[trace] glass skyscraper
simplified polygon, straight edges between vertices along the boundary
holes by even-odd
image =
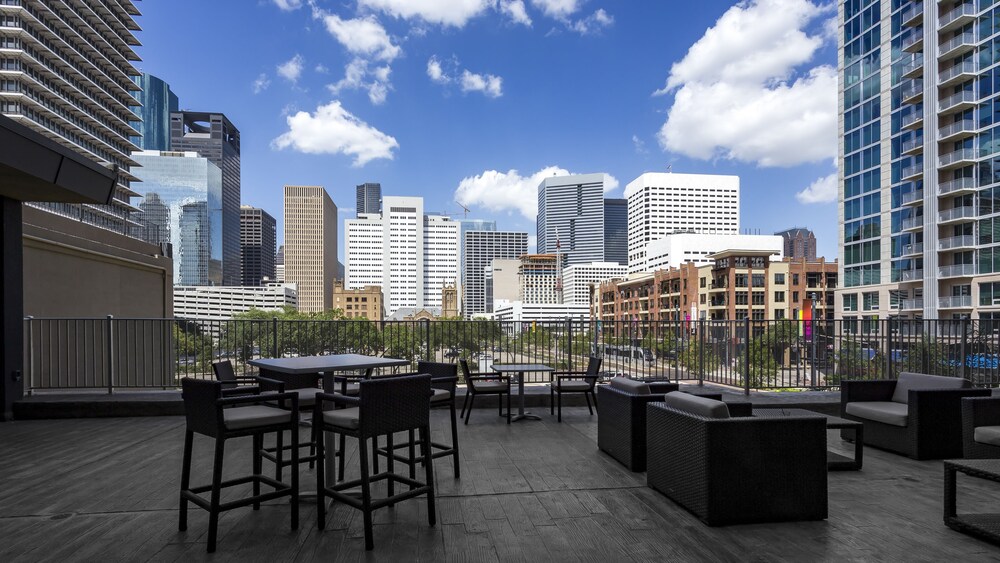
[[[194,152],[141,151],[133,154],[133,158],[142,166],[136,169],[146,196],[139,206],[150,205],[158,210],[165,206],[167,213],[167,233],[173,248],[175,285],[195,286],[204,285],[223,285],[223,244],[222,173],[218,166]],[[140,219],[144,224],[152,225],[160,216]],[[159,231],[146,227],[146,233]],[[236,236],[240,237],[238,223]]]
[[[131,137],[131,141],[143,150],[159,150],[164,151],[171,150],[170,137],[170,113],[178,111],[178,98],[171,90],[169,84],[156,76],[146,73],[132,78],[142,90],[134,95],[141,105],[134,110],[141,120],[132,125],[141,134]]]
[[[616,263],[627,266],[628,262],[628,199],[604,199],[604,242],[605,262]]]

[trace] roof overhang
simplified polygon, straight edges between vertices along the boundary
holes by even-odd
[[[117,181],[117,170],[102,166],[28,128],[7,117],[0,115],[0,196],[20,201],[107,204],[111,202]]]

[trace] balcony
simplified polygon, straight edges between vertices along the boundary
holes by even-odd
[[[900,17],[903,26],[914,27],[921,25],[923,22],[924,2],[920,2],[911,4],[902,10]]]
[[[900,198],[900,202],[901,206],[908,206],[922,203],[924,198],[924,193],[922,189],[918,190],[904,194]]]
[[[938,160],[938,167],[941,169],[950,169],[957,168],[974,163],[977,157],[977,149],[967,148],[957,150],[940,156]]]
[[[903,51],[913,53],[923,51],[924,43],[923,33],[921,28],[917,28],[907,38],[902,41],[901,47]]]
[[[923,111],[915,111],[903,117],[901,121],[901,129],[917,129],[923,126]]]
[[[938,250],[941,251],[975,248],[976,244],[976,237],[973,235],[962,235],[939,239],[938,244]]]
[[[975,275],[976,271],[976,266],[973,264],[955,264],[957,265],[944,266],[938,268],[938,279],[962,277],[971,277]]]
[[[978,71],[978,66],[975,61],[969,60],[960,63],[946,69],[938,75],[938,85],[943,87],[957,84],[967,80],[975,78]]]
[[[900,302],[900,309],[905,311],[922,310],[924,306],[924,301],[921,297],[916,299],[905,299]]]
[[[922,154],[924,147],[924,138],[922,136],[910,139],[902,143],[901,150],[903,154],[910,155]]]
[[[923,55],[918,53],[910,57],[908,61],[902,64],[900,71],[902,79],[917,79],[924,75],[924,64]]]
[[[938,32],[945,32],[960,28],[968,23],[975,22],[977,15],[977,8],[972,4],[961,4],[939,18],[938,23]]]
[[[964,193],[971,193],[977,191],[976,179],[969,177],[963,177],[947,181],[939,184],[937,192],[938,196],[943,196],[951,194],[958,195]]]
[[[910,84],[904,87],[901,91],[901,102],[907,104],[915,104],[923,100],[924,86],[924,81],[921,79],[911,79]]]
[[[976,219],[978,214],[974,206],[963,206],[938,212],[938,224],[945,224]]]
[[[978,103],[978,97],[976,93],[970,90],[964,90],[939,100],[938,106],[939,112],[943,113],[948,112],[963,111],[975,107]]]
[[[920,177],[923,173],[923,164],[918,164],[903,168],[901,171],[901,180],[912,180]]]
[[[978,128],[977,123],[971,119],[965,119],[945,126],[938,129],[938,141],[941,142],[955,141],[975,135]]]
[[[975,32],[969,31],[952,38],[939,46],[938,53],[938,59],[954,58],[975,48],[977,41]]]
[[[938,302],[938,309],[972,308],[972,299],[971,295],[965,295],[963,296],[957,296],[939,297]]]
[[[903,219],[901,223],[901,230],[905,232],[910,231],[915,231],[923,229],[923,219],[922,215],[917,217],[911,217]]]
[[[912,269],[908,270],[902,270],[900,274],[901,275],[900,282],[912,282],[923,281],[924,273],[922,269]]]
[[[924,247],[923,243],[912,243],[903,245],[901,251],[901,256],[905,257],[909,256],[913,256],[922,255]]]

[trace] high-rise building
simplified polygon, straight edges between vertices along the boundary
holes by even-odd
[[[604,201],[603,196],[606,179],[605,174],[586,174],[584,175],[554,176],[543,180],[538,187],[538,211],[536,223],[538,253],[556,253],[558,240],[559,252],[566,256],[567,265],[605,260],[604,233]]]
[[[810,230],[806,228],[797,227],[774,233],[782,237],[784,246],[784,255],[789,258],[794,259],[804,259],[810,261],[816,261],[816,239],[814,233]]]
[[[475,230],[466,232],[462,256],[463,264],[462,269],[465,273],[466,282],[463,288],[463,314],[467,319],[473,315],[491,312],[492,300],[487,300],[485,270],[491,266],[493,260],[499,258],[515,259],[528,252],[528,234],[524,232],[496,231],[481,231]]]
[[[459,277],[459,250],[460,224],[449,217],[424,213],[422,197],[385,196],[382,201],[382,214],[363,214],[357,219],[345,221],[346,285],[347,289],[358,289],[369,286],[381,286],[387,315],[391,315],[401,308],[421,309],[440,306],[442,299],[442,288],[449,284],[454,284]]]
[[[579,264],[566,267],[563,271],[563,303],[590,304],[591,285],[614,279],[624,278],[627,274],[627,265],[609,262],[601,263]]]
[[[381,187],[380,183],[365,183],[356,186],[356,216],[359,217],[363,214],[381,214],[382,210],[382,204]]]
[[[148,192],[138,205],[140,211],[137,215],[137,219],[142,226],[141,238],[147,242],[159,245],[166,243],[171,243],[170,236],[170,213],[169,208],[156,192]]]
[[[284,245],[280,245],[275,256],[275,281],[283,283],[284,281]]]
[[[119,167],[118,185],[110,205],[52,203],[31,205],[125,235],[137,236],[142,227],[129,217],[135,209],[129,202],[135,194],[129,184],[135,179],[128,171],[136,164],[129,156],[137,147],[129,140],[140,133],[132,125],[136,118],[132,110],[135,105],[133,94],[140,88],[130,77],[140,74],[132,63],[140,59],[133,49],[139,42],[132,33],[140,29],[134,18],[140,14],[133,0],[95,3],[84,0],[35,0],[30,2],[0,2],[0,113],[101,164]]]
[[[170,114],[178,111],[178,99],[165,81],[146,72],[132,78],[141,89],[135,96],[140,105],[135,110],[140,120],[132,124],[140,134],[131,138],[132,142],[143,150],[154,150],[167,151],[171,150],[170,137]]]
[[[224,237],[222,198],[223,183],[221,170],[207,158],[195,152],[141,151],[133,154],[133,159],[141,165],[134,170],[142,182],[139,186],[146,192],[140,207],[144,212],[138,217],[144,226],[162,222],[159,210],[147,215],[146,208],[158,209],[162,206],[166,212],[166,232],[148,227],[143,228],[148,235],[167,235],[174,251],[174,280],[175,284],[198,286],[223,285],[224,258],[222,244]],[[164,240],[147,238],[147,242],[158,244]]]
[[[240,236],[241,242],[241,273],[243,286],[260,286],[267,282],[275,282],[275,276],[276,221],[272,216],[262,209],[246,206],[241,206]]]
[[[241,191],[240,166],[240,133],[222,113],[181,111],[170,114],[170,143],[172,151],[195,151],[219,167],[222,172],[221,218],[222,222],[222,285],[240,285],[240,236],[239,232]]]
[[[298,310],[305,312],[322,312],[330,309],[337,258],[337,208],[323,186],[299,186],[285,185],[284,190],[284,282],[296,283],[298,288]]]
[[[605,253],[604,262],[615,263],[627,266],[628,262],[628,199],[604,199],[604,239]]]
[[[461,253],[464,252],[466,235],[470,231],[497,231],[496,220],[472,219],[463,219],[459,220],[460,228],[459,250],[460,254],[459,261],[460,264],[464,263]],[[464,288],[466,281],[466,273],[464,268],[460,268],[460,282],[459,294],[463,295]]]
[[[562,302],[561,271],[557,263],[557,254],[525,254],[520,257],[518,269],[518,300],[524,303],[533,304],[556,304]]]
[[[644,173],[626,186],[625,195],[628,202],[628,264],[630,272],[643,271],[645,266],[645,252],[648,244],[667,235],[677,233],[738,234],[740,225],[740,184],[738,176],[722,175],[660,173]]]

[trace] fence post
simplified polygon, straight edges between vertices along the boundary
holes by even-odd
[[[431,324],[430,319],[423,319],[425,330],[425,334],[426,356],[425,354],[426,361],[433,361],[431,354]]]
[[[699,387],[703,387],[704,381],[704,374],[705,368],[704,364],[705,348],[705,326],[704,328],[705,320],[703,319],[699,319],[699,339],[700,343],[699,356]],[[677,349],[675,352],[675,362],[680,363],[680,356],[683,352]]]
[[[750,362],[751,358],[750,347],[750,337],[751,321],[749,317],[747,317],[744,324],[745,332],[745,346],[744,355],[745,359],[744,378],[744,394],[748,397],[750,394],[750,375],[751,371]]]
[[[573,337],[572,339],[573,321],[569,316],[566,320],[567,347],[566,347],[568,356],[567,367],[567,371],[573,371]]]
[[[105,338],[106,337],[107,371],[107,390],[109,395],[113,394],[114,386],[114,349],[113,338],[114,334],[113,327],[113,315],[107,315],[106,319],[107,321]]]
[[[272,343],[271,358],[278,358],[278,318],[273,316],[272,321]]]
[[[27,376],[24,378],[27,383],[27,394],[30,396],[33,390],[34,384],[33,357],[34,356],[33,343],[32,316],[26,316],[25,319],[26,330],[25,331],[27,340],[26,345],[27,357],[24,363]]]
[[[969,319],[965,318],[961,320],[961,327],[962,331],[961,340],[961,352],[960,375],[963,379],[967,379],[967,370],[968,340],[968,327]]]
[[[893,353],[892,342],[892,325],[893,319],[892,317],[888,317],[885,324],[886,338],[885,337],[886,349],[885,367],[886,369],[886,378],[892,379],[892,357]]]

